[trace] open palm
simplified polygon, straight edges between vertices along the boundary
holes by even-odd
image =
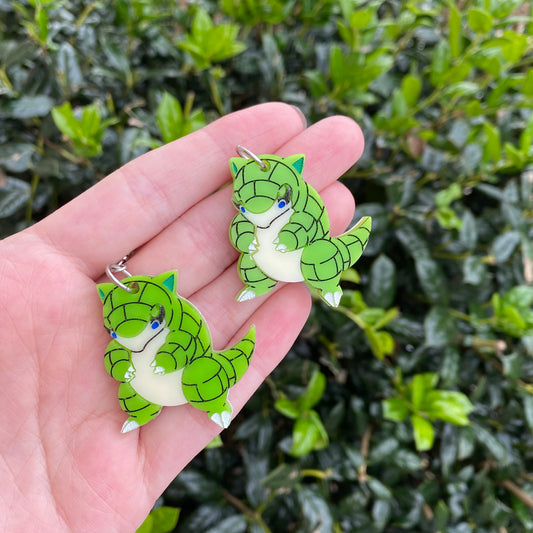
[[[235,146],[240,143],[256,153],[306,154],[305,178],[319,191],[329,210],[333,235],[343,230],[353,214],[353,198],[335,179],[354,163],[364,147],[360,130],[351,120],[334,116],[306,129],[297,111],[288,105],[271,103],[228,115],[195,133],[134,160],[32,228],[0,242],[0,400],[3,408],[0,429],[0,531],[135,531],[172,478],[221,430],[208,417],[190,406],[164,408],[160,416],[142,429],[121,435],[120,430],[126,416],[117,403],[118,383],[106,374],[102,358],[109,339],[103,327],[100,302],[94,283],[104,280],[105,267],[134,249],[138,250],[127,265],[131,274],[155,275],[170,269],[179,270],[178,291],[201,311],[210,327],[214,349],[222,349],[236,340],[254,323],[257,329],[256,351],[249,371],[231,391],[231,401],[236,413],[286,353],[308,317],[310,294],[303,284],[287,284],[267,296],[240,304],[234,300],[242,285],[235,266],[237,255],[226,236],[233,211],[230,188],[221,186],[230,180],[227,160],[235,154]]]

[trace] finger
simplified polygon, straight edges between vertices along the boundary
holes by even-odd
[[[340,116],[333,116],[322,120],[291,139],[280,148],[278,154],[284,157],[295,154],[304,153],[306,157],[303,173],[304,179],[312,186],[319,191],[332,181],[332,176],[337,179],[356,163],[364,149],[364,137],[358,124],[348,117]]]
[[[223,272],[237,257],[237,253],[230,244],[228,237],[229,224],[235,213],[231,200],[231,190],[226,188],[198,203],[141,249],[130,262],[131,270],[151,274],[176,268],[180,271],[180,289],[184,295],[191,294]],[[330,217],[332,236],[343,231],[353,214],[354,201],[350,192],[340,184],[331,188],[331,183],[352,166],[363,150],[363,139],[360,129],[352,120],[341,117],[331,117],[312,126],[281,147],[279,152],[286,155],[302,152],[309,154],[303,175],[321,194]],[[344,139],[329,145],[328,139]]]
[[[230,390],[229,399],[234,409],[233,418],[265,378],[279,363],[290,348],[304,324],[310,310],[310,301],[307,291],[300,285],[285,285],[285,287],[266,301],[251,317],[249,322],[255,324],[257,333],[256,346],[250,367],[241,380]],[[140,440],[145,460],[145,477],[147,488],[156,498],[168,485],[185,465],[211,441],[221,431],[204,413],[188,406],[177,408],[165,408],[159,417],[141,430]],[[236,341],[246,331],[244,327],[232,342]]]
[[[301,113],[291,106],[279,102],[260,105],[228,115],[194,133],[133,160],[31,229],[60,251],[81,261],[88,275],[93,277],[102,272],[106,264],[117,259],[151,239],[183,212],[222,185],[228,178],[227,163],[229,155],[234,153],[236,144],[243,143],[273,151],[304,128]]]

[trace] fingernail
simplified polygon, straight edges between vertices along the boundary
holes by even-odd
[[[298,113],[302,121],[304,128],[308,127],[307,126],[307,121],[306,117],[303,112],[298,106],[294,105],[291,106],[298,112]]]

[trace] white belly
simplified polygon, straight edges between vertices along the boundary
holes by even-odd
[[[154,367],[150,366],[154,359],[158,350],[164,343],[168,334],[169,330],[166,330],[163,334],[159,335],[150,342],[143,351],[132,353],[131,357],[135,372],[135,376],[130,383],[137,393],[145,399],[153,403],[164,406],[172,406],[185,404],[187,401],[183,394],[181,385],[183,369],[162,375],[154,373]]]
[[[304,281],[301,271],[301,257],[303,249],[287,252],[282,252],[275,249],[276,245],[273,242],[278,236],[279,231],[289,222],[290,217],[293,212],[291,208],[287,213],[275,220],[269,227],[264,229],[256,228],[257,251],[252,256],[257,266],[268,276],[276,280],[286,282],[297,282]]]

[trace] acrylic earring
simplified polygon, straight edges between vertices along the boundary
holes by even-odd
[[[339,284],[342,272],[354,264],[362,254],[367,243],[371,227],[371,217],[364,216],[350,229],[339,237],[331,238],[329,228],[329,218],[320,196],[302,177],[305,155],[299,154],[283,158],[273,155],[257,155],[239,145],[236,150],[240,157],[232,157],[229,162],[233,183],[233,203],[239,212],[231,222],[229,233],[232,244],[241,253],[238,265],[239,274],[246,287],[237,296],[237,301],[245,301],[269,292],[278,281],[291,282],[303,282],[315,289],[326,303],[335,307],[339,305],[342,292]]]
[[[123,433],[136,429],[155,418],[164,406],[174,406],[188,403],[197,408],[206,412],[213,421],[223,428],[228,428],[232,415],[232,407],[227,397],[229,389],[241,378],[249,366],[255,344],[255,330],[253,326],[238,344],[224,351],[214,351],[206,322],[198,310],[186,299],[177,295],[176,288],[178,275],[176,271],[166,272],[157,276],[131,276],[126,269],[127,256],[118,263],[107,268],[107,273],[112,282],[97,285],[98,294],[103,303],[104,326],[112,338],[106,350],[104,359],[106,371],[120,383],[118,395],[121,408],[129,415],[122,428]],[[128,276],[120,281],[116,275],[120,273]]]

